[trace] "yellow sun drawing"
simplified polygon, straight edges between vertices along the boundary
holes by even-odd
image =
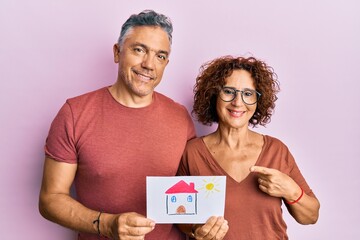
[[[215,176],[214,178],[210,179],[211,180],[203,179],[203,181],[204,183],[202,187],[197,190],[204,190],[206,193],[206,198],[210,195],[216,192],[220,192],[220,189],[216,187],[220,185],[218,183],[218,178],[217,180]]]

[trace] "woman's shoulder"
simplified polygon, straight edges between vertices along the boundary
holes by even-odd
[[[268,146],[275,147],[283,148],[287,148],[286,144],[281,140],[275,137],[267,135],[264,135],[265,144]]]
[[[196,147],[194,148],[198,147],[198,146],[203,144],[203,140],[202,138],[204,137],[196,137],[192,139],[187,142],[186,147],[188,148],[192,148]]]
[[[184,152],[188,154],[201,154],[207,151],[207,149],[203,139],[203,137],[197,137],[188,141],[185,148]]]

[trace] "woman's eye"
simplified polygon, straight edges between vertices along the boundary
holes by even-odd
[[[251,97],[254,93],[251,91],[244,91],[243,95],[247,97]]]
[[[229,89],[223,89],[223,92],[227,95],[234,94],[232,93],[234,92]]]

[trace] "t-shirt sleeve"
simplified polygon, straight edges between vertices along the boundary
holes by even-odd
[[[55,159],[53,160],[69,163],[77,163],[77,157],[75,144],[74,133],[74,120],[70,105],[67,101],[62,107],[51,124],[48,136],[46,140],[45,149],[45,155],[50,158]]]
[[[312,191],[306,181],[297,165],[293,156],[290,152],[291,151],[288,151],[287,158],[290,170],[289,172],[289,176],[303,189],[306,194],[310,196],[315,197],[314,193]]]
[[[194,124],[191,117],[188,112],[186,108],[184,107],[186,106],[182,106],[184,110],[186,115],[187,127],[187,139],[188,141],[196,137],[196,132]]]
[[[181,158],[180,164],[179,165],[178,170],[176,175],[179,176],[189,176],[190,174],[188,162],[188,153],[186,147],[185,150]]]
[[[196,133],[195,129],[194,124],[191,118],[189,116],[188,123],[188,135],[187,140],[190,140],[196,137]]]

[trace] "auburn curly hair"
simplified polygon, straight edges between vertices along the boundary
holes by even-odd
[[[216,109],[216,103],[219,92],[225,84],[225,79],[230,76],[234,70],[245,70],[250,73],[254,81],[255,89],[262,94],[261,95],[257,103],[257,107],[253,116],[249,121],[249,125],[253,127],[260,125],[264,126],[270,122],[275,106],[275,102],[277,98],[276,94],[280,91],[279,83],[277,79],[277,76],[272,67],[269,66],[264,62],[253,57],[246,58],[242,57],[223,56],[203,64],[200,68],[200,72],[196,79],[196,82],[194,88],[194,102],[192,114],[195,115],[197,120],[205,125],[211,125],[215,122],[217,123],[219,119]]]

